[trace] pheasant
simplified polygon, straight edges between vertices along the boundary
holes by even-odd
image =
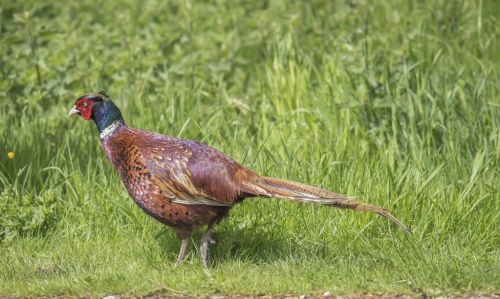
[[[212,147],[193,141],[176,138],[132,128],[127,126],[118,108],[103,91],[86,94],[78,98],[73,108],[69,111],[69,115],[79,115],[86,120],[93,120],[99,132],[99,137],[105,153],[116,169],[129,194],[138,206],[152,217],[172,228],[181,241],[181,245],[176,264],[180,265],[185,257],[191,234],[196,228],[206,225],[208,230],[201,237],[200,250],[203,265],[206,269],[209,264],[209,244],[214,243],[211,237],[215,224],[225,218],[233,205],[251,197],[271,197],[361,211],[373,212],[385,217],[410,234],[411,230],[386,209],[362,203],[350,197],[342,195],[320,188],[292,181],[258,175]]]

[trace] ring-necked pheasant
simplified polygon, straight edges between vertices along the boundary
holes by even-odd
[[[100,135],[99,136],[106,155],[117,169],[122,180],[131,197],[146,213],[174,229],[178,237],[182,240],[177,265],[181,263],[185,256],[191,233],[198,227],[207,225],[208,229],[202,236],[200,247],[203,265],[207,268],[209,261],[209,243],[213,243],[211,236],[214,225],[228,215],[229,209],[235,204],[249,197],[272,197],[362,211],[374,212],[387,218],[407,232],[411,231],[386,209],[362,203],[347,196],[340,195],[317,187],[281,179],[262,176],[245,167],[213,148],[200,143],[131,128],[126,125],[119,110],[103,91],[80,96],[68,115],[80,115],[86,120],[94,120]]]

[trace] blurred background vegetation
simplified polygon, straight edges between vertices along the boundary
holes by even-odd
[[[330,291],[341,292],[375,291],[384,292],[467,292],[500,290],[500,216],[499,193],[500,124],[498,19],[500,6],[496,1],[128,1],[67,2],[3,0],[0,5],[0,259],[0,294],[24,294],[145,293],[158,288],[168,293],[175,289],[189,294],[228,293],[269,293],[273,294]],[[266,200],[253,200],[235,208],[231,218],[220,226],[213,275],[203,273],[195,252],[181,269],[172,269],[178,244],[173,234],[135,208],[102,152],[94,125],[66,116],[76,98],[92,90],[105,90],[120,108],[130,126],[201,141],[215,147],[262,174],[308,182],[390,208],[416,231],[413,237],[402,236],[383,220],[367,215]]]

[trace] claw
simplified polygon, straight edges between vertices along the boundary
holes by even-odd
[[[201,240],[201,243],[214,244],[216,243],[215,240],[210,237],[206,238],[205,238]]]

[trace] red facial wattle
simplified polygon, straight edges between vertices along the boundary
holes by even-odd
[[[91,119],[92,109],[90,106],[88,107],[82,107],[79,109],[81,113],[82,118],[86,120],[90,120]]]
[[[83,119],[88,120],[90,120],[92,116],[92,106],[94,103],[95,102],[91,100],[86,98],[81,98],[83,99],[79,99],[75,104],[76,109],[79,111]]]

